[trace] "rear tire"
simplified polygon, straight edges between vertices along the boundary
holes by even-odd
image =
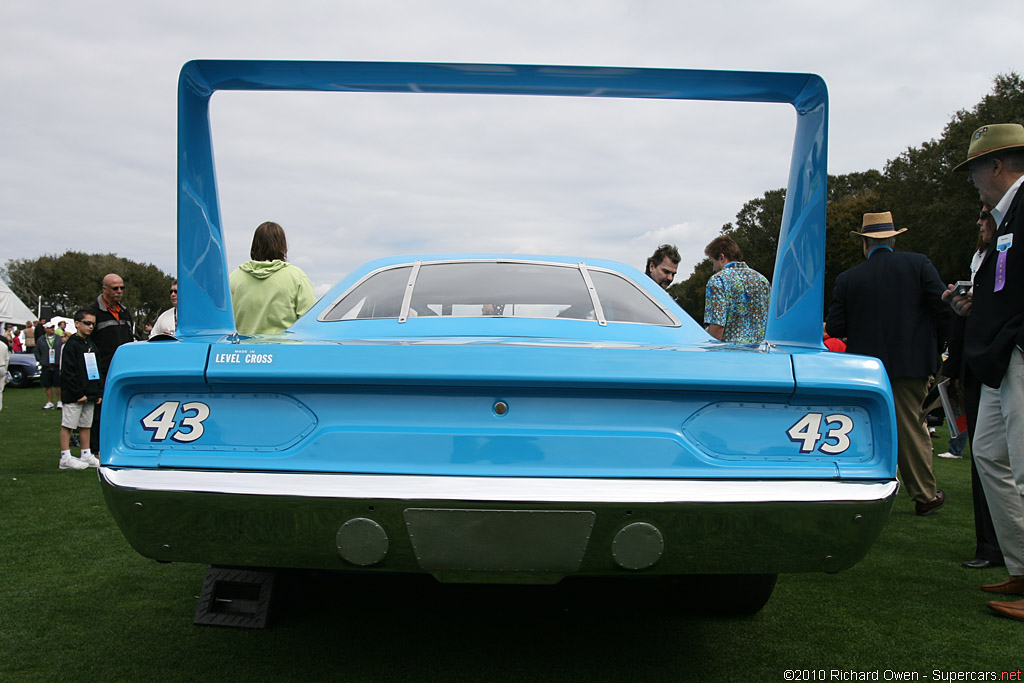
[[[23,370],[21,368],[11,366],[8,370],[12,380],[8,384],[9,387],[14,388],[20,388],[26,385],[28,382]]]
[[[671,589],[672,597],[683,610],[691,613],[739,616],[747,616],[755,614],[763,608],[773,592],[777,580],[778,574],[735,575],[721,574],[709,574],[705,575],[688,575],[671,577]]]

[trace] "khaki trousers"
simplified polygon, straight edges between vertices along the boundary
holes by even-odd
[[[983,385],[975,436],[972,441],[972,450],[980,479],[985,492],[999,544],[1002,550],[1008,572],[1015,576],[1024,575],[1024,352],[1014,349],[1005,375],[998,389]]]
[[[930,435],[921,414],[921,407],[927,392],[928,377],[899,377],[891,380],[894,397],[898,439],[898,469],[903,485],[914,501],[924,503],[932,501],[936,496],[937,488],[932,467],[932,448]]]

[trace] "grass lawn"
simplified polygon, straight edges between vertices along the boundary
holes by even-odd
[[[865,672],[887,681],[906,671],[923,680],[961,680],[954,672],[994,672],[996,680],[1022,680],[1024,624],[991,614],[979,585],[1005,579],[1005,570],[965,570],[959,564],[974,552],[969,460],[936,460],[936,474],[949,503],[932,517],[916,518],[911,501],[902,492],[887,528],[864,562],[841,574],[782,575],[767,607],[749,619],[678,615],[656,593],[618,584],[541,587],[448,586],[426,578],[283,576],[270,629],[255,631],[193,626],[192,620],[205,566],[184,564],[161,565],[135,554],[119,532],[102,499],[95,471],[58,470],[59,411],[43,411],[43,389],[4,390],[0,426],[0,679],[14,681],[259,681],[282,680],[396,681],[785,681],[787,670],[805,670],[803,680],[861,680],[835,677],[832,670]],[[945,451],[945,431],[935,447]]]

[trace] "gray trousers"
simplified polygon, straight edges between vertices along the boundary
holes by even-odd
[[[982,386],[976,434],[972,441],[972,448],[979,476],[986,496],[996,532],[1008,571],[1013,576],[1024,576],[1024,353],[1015,348],[1008,367],[999,389]]]

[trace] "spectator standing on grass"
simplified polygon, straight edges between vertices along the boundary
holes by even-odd
[[[712,263],[714,273],[706,284],[706,307],[704,321],[708,333],[718,340],[735,343],[759,343],[764,341],[770,297],[770,285],[764,276],[746,265],[740,248],[730,236],[720,236],[706,246],[705,255]]]
[[[959,358],[962,348],[964,327],[966,319],[956,316],[951,333],[949,348],[949,357],[957,359],[955,364],[950,364],[947,358],[950,373],[944,364],[943,376],[952,377],[965,395],[965,406],[971,428],[975,423],[979,391],[976,378],[970,376],[973,401],[967,401],[966,370]],[[991,217],[991,206],[983,203],[977,222],[979,229],[977,246],[970,265],[971,272],[970,281],[972,285],[976,274],[991,242],[995,231],[994,221]],[[938,458],[961,459],[963,451],[969,440],[970,429],[950,438],[947,452],[937,454]],[[976,475],[976,468],[972,461],[972,474]]]
[[[982,586],[983,591],[1005,595],[1024,594],[1024,205],[1024,126],[1016,124],[991,124],[977,129],[970,140],[967,159],[952,170],[968,170],[968,181],[977,188],[981,201],[993,207],[990,212],[996,226],[994,237],[975,275],[972,291],[957,296],[951,284],[944,295],[957,315],[966,318],[962,358],[981,383],[976,430],[972,440],[972,450],[1009,576],[1008,580]],[[988,602],[988,606],[1002,616],[1024,621],[1024,600]]]
[[[55,333],[53,323],[47,323],[44,327],[44,334],[37,339],[34,353],[35,357],[41,368],[40,382],[46,393],[47,402],[42,409],[49,410],[55,407],[52,399],[56,398],[56,409],[62,408],[59,362],[63,340]]]
[[[828,335],[846,338],[848,353],[872,356],[882,361],[892,386],[896,411],[899,474],[914,503],[917,516],[928,516],[945,504],[945,493],[937,488],[933,470],[931,440],[921,412],[930,377],[939,370],[940,354],[951,319],[940,297],[945,288],[937,271],[925,255],[907,252],[894,252],[895,237],[907,229],[895,229],[891,212],[864,213],[861,232],[850,231],[861,238],[865,261],[841,273],[837,278],[826,321]]]
[[[34,352],[35,342],[36,337],[35,332],[35,323],[31,320],[27,320],[24,329],[24,336],[25,352]]]
[[[229,281],[236,327],[238,332],[245,335],[270,334],[282,332],[293,325],[315,302],[312,283],[301,269],[286,262],[288,248],[285,233],[279,224],[272,222],[264,222],[255,230],[250,251],[251,260],[240,265],[230,276]]]
[[[102,391],[99,368],[99,349],[90,338],[94,331],[96,317],[90,310],[80,309],[74,315],[76,333],[65,344],[60,360],[61,372],[61,381],[64,391],[60,437],[61,454],[58,468],[79,470],[99,466],[99,462],[90,449],[89,444],[95,409],[102,401],[101,395]],[[78,428],[82,445],[80,458],[74,458],[70,451],[71,430]]]
[[[976,432],[978,410],[980,399],[981,384],[968,365],[963,362],[963,343],[967,318],[954,315],[948,357],[943,367],[943,375],[951,378],[960,387],[967,419],[967,430],[956,438],[971,440]],[[971,471],[973,508],[976,542],[974,557],[962,563],[963,567],[970,569],[982,569],[1004,566],[1004,560],[979,474],[972,446]],[[979,229],[978,243],[971,265],[971,282],[973,283],[978,269],[992,242],[996,227],[990,212],[993,207],[983,203],[977,222]],[[961,454],[963,445],[956,446],[951,438],[949,452],[937,455],[942,458]]]
[[[6,384],[6,380],[9,361],[9,351],[6,338],[0,335],[0,410],[2,410],[3,391]]]
[[[112,273],[104,276],[101,287],[101,293],[88,309],[96,319],[95,329],[92,333],[92,340],[98,350],[98,362],[101,393],[111,361],[117,348],[122,345],[134,341],[134,322],[131,314],[121,303],[125,287],[123,280],[119,275]],[[96,454],[100,453],[99,433],[101,410],[98,404],[93,413],[93,421],[89,443],[91,451]]]

